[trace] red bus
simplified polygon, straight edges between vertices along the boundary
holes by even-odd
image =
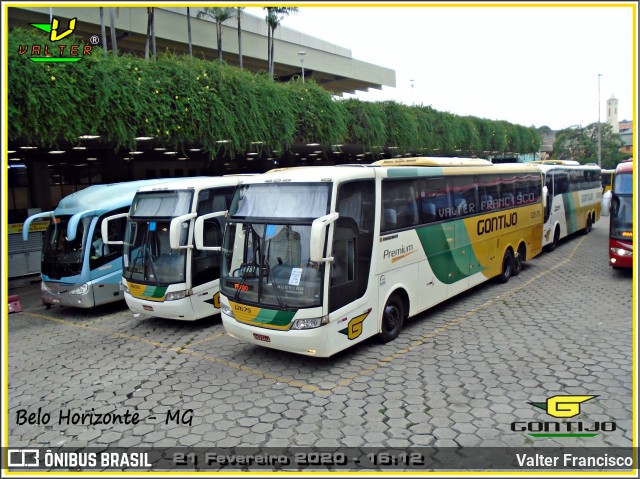
[[[614,269],[623,268],[632,268],[633,260],[633,253],[632,249],[633,237],[633,188],[632,169],[633,165],[632,161],[626,161],[618,165],[615,171],[613,182],[610,212],[610,227],[609,250],[610,264]]]

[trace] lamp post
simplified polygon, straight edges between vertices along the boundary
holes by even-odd
[[[598,77],[598,131],[597,129],[598,137],[598,166],[602,166],[602,146],[600,116],[601,105],[600,104],[600,78],[603,76],[599,72]]]
[[[304,57],[306,54],[306,52],[304,51],[299,51],[298,54],[299,56],[302,69],[302,74],[301,79],[302,77],[302,83],[306,82],[305,81],[304,61]]]

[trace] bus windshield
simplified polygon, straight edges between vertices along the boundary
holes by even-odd
[[[170,246],[169,239],[170,221],[155,221],[141,220],[137,221],[132,219],[127,224],[127,230],[124,237],[130,240],[125,242],[123,260],[123,276],[126,280],[151,284],[170,284],[181,283],[185,281],[186,249],[173,250]],[[182,235],[186,235],[188,230],[185,228]],[[185,238],[181,238],[181,242],[185,243]]]
[[[613,190],[615,194],[622,195],[631,195],[632,193],[633,182],[632,181],[632,173],[620,173],[614,176],[614,183]]]
[[[325,265],[309,262],[309,253],[311,224],[295,225],[280,223],[227,223],[222,251],[223,256],[221,280],[221,291],[232,301],[257,304],[282,310],[317,306],[321,304],[321,280]]]
[[[628,241],[632,240],[633,220],[633,215],[632,211],[633,205],[633,200],[632,193],[633,187],[632,174],[625,172],[614,175],[613,195],[611,202],[611,209],[610,213],[611,219],[611,238]]]
[[[85,244],[86,234],[92,217],[83,218],[78,224],[75,240],[71,241],[67,240],[67,227],[71,216],[61,216],[53,219],[46,231],[43,247],[42,258],[42,273],[54,279],[59,279],[63,277],[72,276],[80,274],[82,270],[83,260],[83,245]]]
[[[312,220],[328,214],[331,183],[315,183],[299,183],[295,184],[277,183],[253,184],[240,186],[235,193],[229,212],[230,216],[239,219],[259,218],[263,219],[282,218],[305,220]]]
[[[183,215],[189,212],[193,196],[193,191],[169,191],[147,192],[136,195],[131,207],[130,214],[130,218],[153,217],[153,218],[162,217],[169,218]]]

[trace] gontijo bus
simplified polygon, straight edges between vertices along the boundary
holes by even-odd
[[[576,161],[560,160],[545,160],[531,162],[539,167],[543,173],[546,195],[546,205],[544,214],[543,245],[548,251],[555,250],[560,240],[577,231],[590,232],[594,223],[600,219],[602,194],[600,167],[592,163],[583,165]]]
[[[610,227],[609,252],[610,264],[614,269],[623,268],[633,268],[633,164],[630,160],[619,164],[615,170],[610,207]]]
[[[385,343],[397,337],[405,319],[489,279],[498,278],[504,282],[519,272],[525,260],[540,254],[542,231],[542,178],[539,168],[520,165],[494,165],[483,159],[407,158],[399,160],[386,160],[365,166],[305,167],[276,170],[243,180],[236,190],[229,212],[222,248],[221,287],[221,318],[228,334],[243,341],[300,354],[327,357],[377,334]]]
[[[601,176],[602,194],[604,195],[606,192],[611,190],[613,181],[613,176],[616,169],[601,169]]]
[[[93,185],[64,197],[53,211],[39,213],[28,218],[23,226],[23,240],[28,240],[30,223],[38,219],[49,219],[50,223],[45,234],[41,259],[41,291],[43,303],[49,307],[53,304],[83,308],[87,308],[123,299],[120,289],[122,250],[119,246],[103,246],[101,238],[101,224],[105,216],[128,210],[136,192],[140,187],[163,182],[168,180],[143,180],[102,185]],[[124,221],[113,223],[107,234],[112,237],[120,235],[124,227]]]
[[[132,311],[164,318],[180,320],[194,320],[219,313],[219,250],[225,223],[225,214],[229,206],[233,192],[238,182],[238,176],[185,178],[160,185],[142,188],[137,192],[128,212],[107,218],[103,224],[103,237],[113,221],[126,220],[126,229],[120,241],[107,241],[108,244],[124,245],[122,281],[126,303]],[[205,239],[212,248],[206,250],[194,247],[194,222],[199,216],[207,221],[203,223]]]

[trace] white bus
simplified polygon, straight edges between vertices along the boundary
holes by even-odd
[[[163,318],[192,321],[219,313],[219,251],[225,224],[225,214],[238,181],[237,177],[197,177],[180,179],[154,187],[142,188],[137,191],[128,213],[111,216],[102,223],[103,238],[107,244],[123,244],[122,285],[126,302],[130,309],[135,312]],[[107,241],[106,235],[109,223],[123,217],[127,218],[124,241]],[[193,243],[195,218],[204,216],[206,220],[204,224],[205,238],[208,245],[214,247],[206,250],[195,248]]]
[[[581,230],[585,233],[589,233],[592,229],[594,223],[600,219],[602,198],[601,169],[594,163],[583,165],[575,161],[559,160],[545,160],[532,162],[540,168],[543,174],[547,197],[544,215],[543,247],[549,251],[553,251],[557,246],[559,241],[571,234]]]
[[[327,357],[377,334],[386,343],[399,335],[404,320],[493,277],[505,282],[520,272],[523,262],[541,253],[543,203],[541,172],[536,166],[494,165],[483,159],[407,158],[363,166],[304,167],[276,170],[240,181],[230,208],[222,248],[221,283],[221,318],[228,335],[247,342],[306,355]]]

